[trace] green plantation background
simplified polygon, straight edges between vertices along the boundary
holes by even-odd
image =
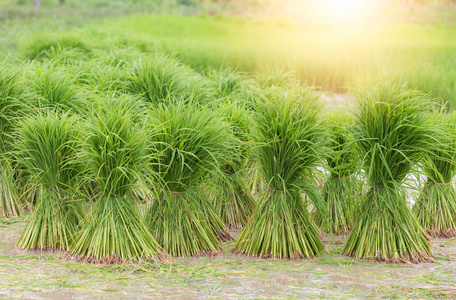
[[[456,103],[454,82],[456,55],[454,11],[438,4],[407,6],[385,9],[367,22],[344,24],[315,21],[306,14],[297,16],[262,14],[270,7],[266,4],[255,7],[248,2],[220,3],[207,2],[176,6],[171,2],[152,1],[150,5],[138,3],[130,6],[125,2],[122,8],[117,8],[114,1],[109,7],[100,7],[103,3],[89,2],[70,2],[64,7],[43,3],[44,8],[37,13],[32,7],[16,6],[14,2],[4,2],[5,7],[0,13],[2,24],[0,51],[21,59],[34,58],[41,51],[60,42],[63,47],[80,47],[89,55],[93,50],[122,45],[133,45],[143,52],[163,51],[180,59],[185,63],[199,70],[211,67],[230,66],[250,73],[261,72],[279,67],[292,72],[305,84],[312,85],[326,91],[345,92],[355,85],[373,85],[383,78],[404,77],[411,87],[429,93],[445,102]],[[157,12],[161,15],[142,15],[140,11]]]

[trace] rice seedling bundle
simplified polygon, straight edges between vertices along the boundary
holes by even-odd
[[[15,185],[14,170],[9,158],[4,155],[0,159],[0,216],[4,216],[8,217],[13,216],[20,216],[20,210],[18,204],[18,191]]]
[[[245,171],[247,160],[249,156],[251,148],[248,135],[251,118],[249,112],[235,103],[233,103],[221,108],[224,119],[230,125],[232,133],[233,139],[230,151],[231,153],[230,159],[222,164],[221,169],[224,176],[218,183],[216,190],[215,207],[218,214],[226,225],[231,228],[242,228],[246,223],[255,206],[255,201],[250,191],[249,185],[246,181],[245,176]]]
[[[81,205],[73,198],[72,187],[78,171],[74,161],[76,155],[75,144],[79,134],[75,129],[76,119],[65,115],[60,115],[51,112],[27,118],[18,124],[17,140],[17,162],[23,167],[30,181],[38,186],[42,191],[32,214],[24,230],[17,241],[17,246],[24,249],[42,249],[65,250],[69,248],[83,213]]]
[[[219,98],[224,98],[229,96],[235,94],[241,93],[244,88],[246,82],[246,78],[244,74],[237,72],[230,68],[222,68],[219,70],[211,69],[207,74],[208,78],[213,82],[215,92]]]
[[[14,170],[9,153],[11,149],[11,139],[9,134],[19,116],[22,115],[24,107],[23,103],[26,93],[25,87],[20,83],[17,73],[7,66],[0,65],[0,216],[17,216],[20,212],[18,205],[17,189],[15,185]]]
[[[439,123],[442,128],[443,133],[440,138],[440,145],[439,149],[428,155],[421,166],[427,177],[427,180],[412,210],[420,223],[432,237],[445,237],[447,238],[456,236],[456,192],[453,186],[452,180],[456,174],[456,114],[452,113],[444,117]]]
[[[122,90],[125,84],[124,80],[125,72],[122,67],[118,66],[114,66],[107,64],[103,61],[99,60],[91,60],[91,61],[82,63],[74,68],[74,73],[76,73],[76,82],[94,91],[99,92],[113,92]]]
[[[30,106],[35,109],[40,111],[47,110],[57,110],[63,112],[71,111],[75,113],[83,111],[84,106],[84,102],[80,97],[73,82],[69,77],[67,68],[57,66],[55,61],[51,61],[46,65],[36,65],[33,73],[29,79],[32,94]]]
[[[128,84],[127,73],[129,69],[133,68],[133,62],[141,55],[137,48],[130,47],[122,47],[118,48],[114,48],[94,50],[93,54],[94,58],[87,62],[82,63],[74,67],[77,82],[92,89],[92,90],[105,92],[110,91],[124,91]]]
[[[254,128],[252,134],[254,149],[253,153],[262,180],[268,188],[262,194],[248,222],[244,227],[236,244],[235,252],[263,257],[286,258],[310,258],[323,252],[323,246],[317,232],[309,217],[306,205],[301,196],[301,192],[305,192],[320,207],[321,201],[315,186],[311,183],[312,170],[318,163],[321,153],[325,146],[326,133],[324,124],[319,117],[320,108],[312,91],[295,88],[288,91],[276,88],[268,90],[264,96],[256,103]]]
[[[127,90],[133,94],[140,95],[151,103],[156,104],[161,102],[166,99],[182,95],[185,89],[184,83],[188,74],[188,70],[184,66],[180,65],[177,61],[165,55],[158,55],[150,57],[146,56],[137,61],[133,68],[133,70],[128,78]]]
[[[76,36],[66,34],[65,36],[61,37],[50,37],[48,32],[46,35],[41,35],[37,36],[32,40],[24,51],[26,57],[32,60],[37,60],[42,61],[48,59],[52,59],[55,55],[64,51],[72,51],[80,55],[84,55],[88,54],[92,49],[82,41]]]
[[[86,136],[83,141],[81,158],[85,163],[91,175],[98,183],[99,191],[92,213],[84,220],[71,248],[71,254],[81,260],[93,263],[121,263],[128,260],[136,261],[142,259],[149,260],[166,259],[166,255],[162,254],[161,249],[145,224],[136,205],[129,192],[139,179],[143,165],[147,164],[148,156],[146,149],[146,134],[136,123],[135,109],[138,104],[130,98],[124,97],[108,97],[104,100],[100,101],[99,106],[95,109],[86,127]]]
[[[351,120],[347,115],[339,114],[330,118],[330,133],[329,150],[325,157],[326,166],[330,173],[330,175],[324,183],[322,189],[322,198],[328,210],[328,216],[329,220],[324,220],[317,211],[315,216],[315,220],[322,230],[326,232],[332,232],[336,234],[344,234],[348,233],[354,221],[356,209],[361,192],[362,184],[356,177],[356,173],[358,165],[358,158],[356,154],[354,140],[350,130]]]
[[[371,89],[362,90],[354,94],[358,100],[358,105],[355,115],[354,135],[359,153],[363,158],[361,166],[365,173],[369,188],[361,201],[359,213],[343,249],[346,254],[357,257],[392,262],[419,262],[432,260],[432,251],[427,239],[427,235],[410,210],[406,202],[406,190],[402,185],[413,167],[422,159],[425,154],[430,154],[439,146],[433,136],[438,136],[437,129],[429,119],[429,112],[432,108],[432,102],[427,96],[417,92],[408,90],[404,84],[381,83]]]
[[[183,101],[177,101],[170,105],[161,104],[151,110],[150,123],[151,141],[159,155],[157,161],[151,164],[151,174],[157,174],[158,178],[153,177],[152,181],[158,194],[152,203],[146,215],[147,224],[157,239],[166,251],[173,256],[206,255],[216,254],[220,250],[219,243],[219,238],[230,239],[231,237],[227,231],[225,225],[216,213],[207,194],[201,192],[201,186],[204,180],[209,178],[215,182],[221,175],[219,171],[220,163],[226,161],[229,156],[230,143],[227,126],[215,112],[209,107],[202,107]]]
[[[283,87],[292,86],[298,82],[297,78],[296,78],[294,73],[287,71],[282,68],[277,68],[273,69],[267,69],[265,72],[257,73],[255,77],[255,80],[259,87],[265,89],[263,88],[278,87]]]
[[[0,144],[1,150],[5,152],[5,142],[9,141],[8,133],[11,129],[18,116],[20,116],[23,109],[23,102],[26,95],[26,90],[24,85],[19,80],[18,73],[13,70],[13,69],[6,66],[0,65]]]
[[[176,60],[163,54],[158,54],[152,57],[144,56],[136,62],[125,83],[125,89],[132,94],[140,96],[152,104],[156,104],[164,102],[171,102],[176,98],[181,98],[191,102],[197,102],[201,104],[206,104],[217,99],[217,95],[210,81],[187,66],[181,64]]]

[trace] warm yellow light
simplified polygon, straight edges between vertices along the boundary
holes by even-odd
[[[333,22],[334,21],[338,22],[343,21],[353,21],[362,18],[364,14],[369,0],[314,0],[313,2],[316,14],[325,21]]]

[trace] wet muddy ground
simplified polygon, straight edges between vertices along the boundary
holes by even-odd
[[[234,256],[231,252],[234,242],[225,243],[223,254],[215,258],[200,257],[175,259],[171,264],[156,264],[92,265],[72,262],[66,259],[63,253],[35,252],[26,252],[15,249],[14,244],[24,225],[19,219],[12,222],[0,221],[0,298],[47,299],[57,299],[76,298],[80,299],[161,298],[177,299],[218,298],[234,299],[243,298],[277,298],[281,299],[306,298],[360,298],[367,297],[390,298],[402,297],[415,298],[427,298],[431,297],[450,298],[456,297],[456,239],[438,240],[433,242],[436,256],[433,263],[414,265],[397,265],[365,261],[341,256],[340,252],[344,241],[343,237],[325,236],[324,241],[326,249],[324,255],[314,259],[301,261],[252,259]]]

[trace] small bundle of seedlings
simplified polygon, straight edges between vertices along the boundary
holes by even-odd
[[[90,46],[80,40],[79,36],[74,35],[54,36],[50,36],[48,32],[45,34],[40,34],[30,41],[27,46],[25,50],[25,56],[31,60],[39,61],[43,61],[51,59],[63,51],[71,51],[78,54],[79,57],[89,54],[91,50]]]
[[[168,56],[161,54],[157,54],[152,56],[143,56],[134,64],[133,69],[126,78],[125,89],[130,93],[141,97],[148,102],[155,105],[163,102],[168,103],[176,98],[183,98],[190,102],[197,102],[201,104],[206,104],[211,101],[214,101],[217,96],[210,81],[196,72],[191,68]]]
[[[184,83],[188,72],[187,68],[179,63],[175,60],[165,55],[157,55],[149,57],[145,56],[136,62],[132,71],[127,78],[128,82],[126,88],[130,93],[143,97],[144,99],[153,104],[159,103],[166,99],[179,96],[183,94],[185,89]]]
[[[267,90],[262,98],[256,103],[254,127],[252,131],[253,153],[262,180],[268,188],[263,192],[253,213],[241,233],[234,251],[239,253],[267,258],[310,258],[323,252],[323,245],[311,220],[301,193],[305,192],[319,208],[323,208],[317,189],[313,184],[312,171],[319,161],[326,142],[326,129],[319,117],[320,108],[314,93],[310,90],[297,88],[288,91],[276,88]]]
[[[76,88],[68,74],[68,70],[62,66],[58,66],[58,61],[53,60],[44,65],[40,65],[38,64],[34,66],[34,71],[29,79],[32,95],[30,103],[31,107],[38,111],[49,110],[57,110],[61,112],[66,112],[71,111],[72,113],[83,112],[85,107],[85,103],[81,99]]]
[[[50,112],[25,119],[18,124],[17,141],[17,161],[25,171],[30,181],[39,186],[42,191],[29,221],[17,242],[17,247],[25,249],[40,249],[67,250],[72,242],[80,221],[83,216],[83,210],[80,202],[76,201],[72,191],[74,186],[78,171],[77,166],[74,162],[76,156],[75,145],[79,133],[75,130],[76,120],[68,115],[60,115]]]
[[[111,92],[122,91],[125,89],[127,77],[127,70],[131,69],[132,63],[142,54],[137,48],[133,47],[122,46],[120,47],[114,47],[107,49],[97,49],[92,52],[93,57],[89,60],[79,64],[72,66],[72,72],[76,79],[76,83],[96,92]]]
[[[235,96],[243,91],[246,80],[244,74],[238,72],[230,68],[222,68],[218,70],[212,69],[207,73],[207,77],[212,81],[213,88],[217,97],[220,98],[225,98],[231,96]]]
[[[282,68],[276,68],[274,69],[268,69],[264,72],[258,73],[255,77],[255,81],[261,89],[267,88],[274,87],[288,87],[292,86],[297,83],[297,80],[294,73],[286,71]]]
[[[209,255],[217,254],[220,249],[219,239],[231,239],[224,224],[215,211],[210,200],[201,189],[204,180],[210,178],[215,182],[221,177],[220,164],[228,160],[231,139],[228,135],[229,130],[226,125],[210,107],[200,107],[185,101],[176,100],[172,105],[161,104],[151,109],[149,121],[150,135],[150,140],[159,155],[158,160],[150,164],[152,183],[157,194],[146,215],[147,224],[163,248],[172,256]]]
[[[20,215],[20,211],[18,203],[18,191],[15,185],[14,171],[13,166],[10,161],[10,159],[7,155],[3,154],[0,158],[0,216],[11,217]]]
[[[428,236],[409,208],[406,201],[406,190],[403,185],[412,168],[427,154],[433,153],[440,144],[433,138],[440,134],[429,117],[429,111],[434,108],[432,102],[427,96],[415,91],[410,91],[402,84],[381,83],[371,89],[361,90],[355,94],[358,104],[354,119],[354,135],[359,153],[362,158],[361,166],[366,175],[368,190],[362,198],[358,216],[345,244],[344,251],[348,255],[356,257],[391,262],[410,262],[415,263],[428,261],[432,259],[432,250],[427,240]]]
[[[441,128],[443,133],[439,139],[440,143],[439,149],[437,149],[426,157],[421,165],[422,169],[427,176],[427,180],[413,208],[413,210],[419,222],[432,237],[443,237],[448,238],[456,236],[456,192],[454,188],[452,180],[456,174],[456,113],[446,115],[441,121],[441,115],[438,123]]]
[[[214,101],[217,97],[216,93],[213,89],[212,83],[189,67],[170,57],[162,54],[157,54],[153,56],[144,56],[135,63],[133,69],[126,78],[125,89],[130,93],[141,97],[148,102],[154,104],[173,102],[175,98],[182,98],[190,102],[197,102],[201,104],[206,104],[211,101]]]
[[[222,164],[221,169],[224,176],[220,181],[216,190],[215,207],[217,212],[221,218],[229,228],[241,228],[245,225],[255,206],[255,200],[252,195],[249,185],[246,181],[245,170],[250,150],[249,136],[250,116],[249,112],[237,104],[231,103],[222,108],[222,114],[225,120],[230,126],[234,140],[232,144],[230,160]]]
[[[130,82],[127,87],[130,92],[134,94],[140,95],[152,103],[156,103],[171,96],[182,93],[183,87],[184,74],[180,71],[182,67],[176,61],[165,55],[157,55],[150,58],[142,58],[136,63],[132,72],[128,78]]]
[[[144,131],[138,127],[136,112],[138,103],[126,97],[109,97],[99,103],[92,114],[86,127],[86,136],[82,145],[81,158],[90,173],[89,181],[93,178],[98,184],[99,192],[96,196],[97,200],[92,212],[82,224],[79,232],[71,249],[71,254],[80,260],[92,263],[100,263],[109,264],[129,261],[165,259],[158,244],[144,223],[138,208],[129,193],[133,186],[138,182],[142,168],[147,162],[149,158],[146,148],[147,137]]]
[[[326,232],[331,232],[340,235],[347,234],[353,224],[359,197],[361,193],[362,183],[356,177],[357,166],[359,161],[357,156],[353,137],[350,131],[351,121],[347,115],[341,114],[330,118],[329,125],[330,136],[329,143],[329,150],[325,157],[326,166],[330,174],[329,178],[324,182],[322,190],[322,198],[328,210],[328,214],[329,220],[324,220],[316,210],[315,220],[322,230]]]

